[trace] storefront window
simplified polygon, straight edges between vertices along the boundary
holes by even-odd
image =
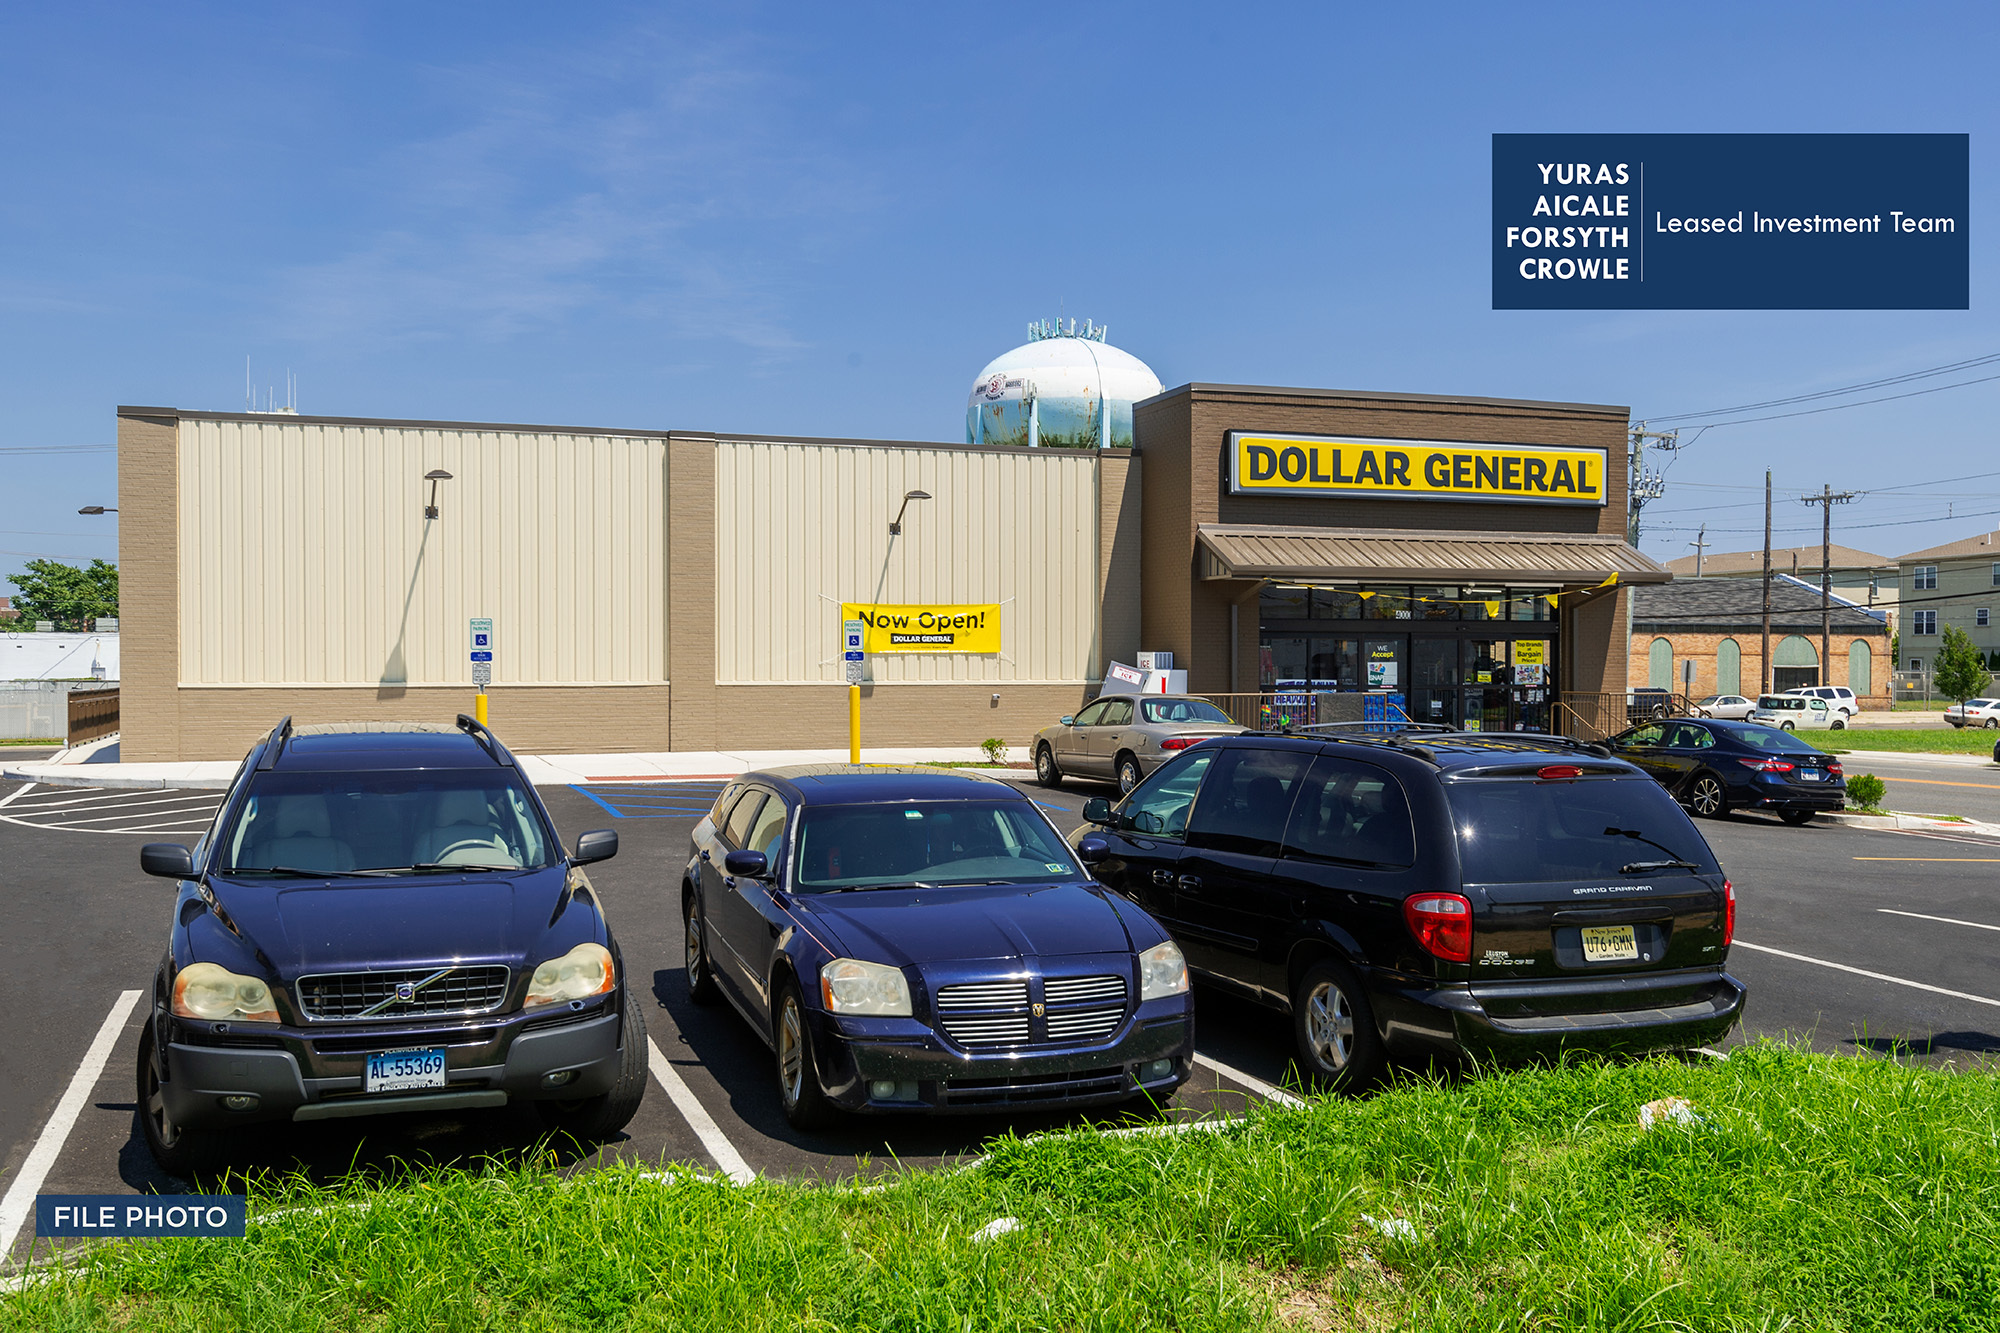
[[[1266,584],[1260,592],[1260,617],[1265,620],[1288,619],[1304,619],[1308,614],[1310,592],[1307,588],[1274,586]]]
[[[1546,590],[1533,590],[1511,589],[1508,604],[1508,618],[1517,621],[1534,621],[1549,619],[1549,606]]]
[[[1355,620],[1363,617],[1363,602],[1354,588],[1320,588],[1314,590],[1313,611],[1315,618],[1333,620]]]
[[[1479,621],[1500,619],[1505,608],[1506,590],[1499,588],[1465,587],[1462,591],[1460,611],[1460,619]]]
[[[1408,586],[1376,586],[1361,590],[1374,594],[1365,599],[1364,618],[1372,620],[1407,620],[1412,618],[1413,601]]]
[[[1446,621],[1460,619],[1458,602],[1459,589],[1455,587],[1431,587],[1419,586],[1413,590],[1417,600],[1416,617],[1428,621]]]

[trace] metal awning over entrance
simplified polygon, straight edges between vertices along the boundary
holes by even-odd
[[[1201,524],[1197,530],[1200,577],[1205,579],[1513,584],[1596,585],[1615,573],[1620,584],[1665,584],[1674,577],[1667,569],[1615,536],[1588,534],[1320,528],[1278,526]]]

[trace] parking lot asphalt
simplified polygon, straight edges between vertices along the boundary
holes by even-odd
[[[591,870],[646,1006],[655,1078],[625,1136],[594,1151],[544,1141],[532,1108],[261,1127],[242,1134],[240,1164],[332,1179],[354,1168],[390,1175],[409,1167],[547,1152],[562,1170],[620,1158],[789,1177],[834,1177],[896,1165],[926,1166],[974,1155],[989,1137],[1083,1123],[1086,1117],[1051,1114],[853,1121],[814,1135],[792,1131],[779,1113],[769,1051],[730,1008],[691,1006],[683,982],[678,885],[690,828],[713,797],[714,783],[544,789],[566,843],[588,828],[616,828],[621,855]],[[25,1165],[46,1167],[41,1192],[108,1193],[179,1188],[153,1165],[137,1129],[133,1090],[140,1003],[119,1004],[125,992],[146,992],[164,944],[171,887],[138,871],[137,846],[153,837],[192,842],[213,810],[215,793],[100,793],[0,785],[1,1010],[15,1018],[0,1035],[0,1193],[13,1186]],[[1739,926],[1730,969],[1751,987],[1745,1022],[1730,1041],[1782,1034],[1830,1052],[1960,1064],[2000,1052],[2000,841],[1814,825],[1799,830],[1758,814],[1701,824],[1739,890]],[[1226,1116],[1294,1081],[1286,1019],[1197,986],[1199,1074],[1159,1119]],[[1079,823],[1083,799],[1104,789],[1076,783],[1054,793],[1028,787],[1065,831]],[[66,1137],[50,1129],[54,1112],[75,1110]],[[95,1045],[105,1055],[95,1075],[85,1059]]]
[[[1885,752],[1854,751],[1839,757],[1845,771],[1850,775],[1870,773],[1883,779],[1886,785],[1885,808],[1907,813],[1949,814],[1990,823],[2000,823],[2000,765],[1983,756],[1932,756]]]

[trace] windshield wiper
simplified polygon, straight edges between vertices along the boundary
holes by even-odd
[[[1690,861],[1675,859],[1662,860],[1644,861],[1629,863],[1621,867],[1621,873],[1626,874],[1641,873],[1654,870],[1670,868],[1682,868],[1699,871],[1701,866]]]
[[[521,867],[500,867],[486,864],[466,863],[462,864],[454,863],[429,862],[415,864],[392,871],[386,871],[381,873],[403,873],[418,872],[427,873],[450,872],[471,872],[492,873],[504,870],[518,869]]]
[[[1645,869],[1683,867],[1700,871],[1702,866],[1679,857],[1675,849],[1645,836],[1638,830],[1607,827],[1604,831],[1604,836],[1622,836],[1645,843],[1667,853],[1670,860],[1654,862],[1636,862],[1624,867],[1621,873],[1634,873]]]
[[[282,875],[292,877],[319,878],[347,877],[380,875],[388,872],[366,869],[332,870],[318,870],[281,866],[257,867],[246,867],[238,866],[219,872],[228,875],[261,874]]]

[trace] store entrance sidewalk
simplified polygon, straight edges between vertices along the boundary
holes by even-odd
[[[516,755],[525,773],[538,786],[577,785],[728,778],[745,772],[782,765],[848,762],[847,750],[813,750]],[[239,761],[215,761],[126,763],[118,758],[118,738],[114,736],[46,758],[0,766],[0,778],[52,785],[128,789],[220,789],[229,785]],[[987,758],[978,746],[954,747],[863,747],[862,762],[870,764],[983,764]],[[1008,751],[1009,762],[1024,763],[1028,755],[1024,746]]]

